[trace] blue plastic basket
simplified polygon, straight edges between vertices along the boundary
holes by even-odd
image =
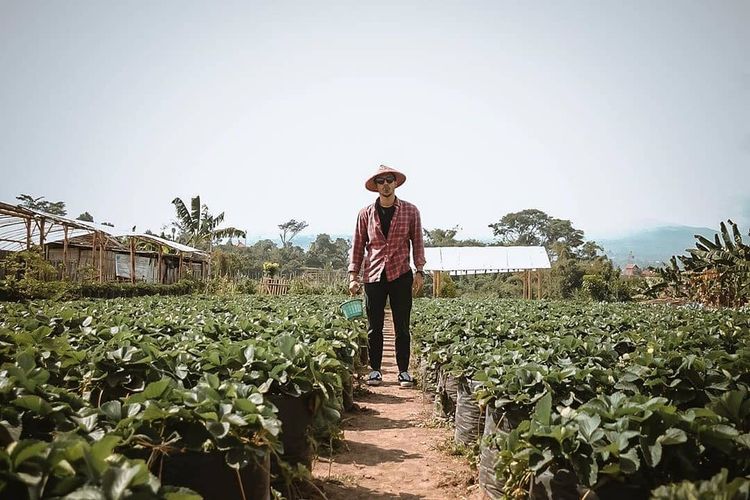
[[[340,306],[340,308],[347,320],[350,320],[362,317],[364,313],[362,300],[358,298],[354,298],[342,303]]]

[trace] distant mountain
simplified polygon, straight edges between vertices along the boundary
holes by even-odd
[[[686,249],[695,248],[695,239],[694,235],[699,234],[710,239],[717,233],[717,229],[713,229],[702,227],[678,226],[668,226],[639,231],[620,238],[604,239],[596,239],[597,243],[604,248],[604,252],[617,266],[624,267],[627,263],[632,262],[642,267],[651,266],[661,266],[674,255],[686,255]]]

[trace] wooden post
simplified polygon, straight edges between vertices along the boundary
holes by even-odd
[[[181,251],[179,254],[179,263],[177,275],[177,279],[178,283],[181,280],[182,276],[183,257],[183,253]]]
[[[135,241],[133,237],[130,237],[130,257],[131,283],[135,285],[136,277],[135,273],[136,269],[135,254]]]
[[[92,269],[96,269],[96,245],[97,233],[93,231],[92,236],[91,258],[92,259],[91,264]]]
[[[537,269],[537,281],[538,279],[537,288],[537,298],[540,299],[542,298],[542,273],[541,269]]]
[[[31,250],[31,218],[27,218],[26,220],[27,238],[27,250]]]
[[[533,291],[531,277],[531,270],[526,269],[526,273],[527,281],[528,292],[529,296],[528,297],[530,300],[533,299]]]
[[[63,251],[63,269],[64,275],[68,275],[68,233],[69,229],[66,223],[63,227],[64,232]]]
[[[44,249],[44,245],[45,235],[44,231],[45,223],[45,219],[41,218],[38,226],[40,229],[40,238],[39,236],[40,241],[39,243],[42,250]]]
[[[157,273],[158,281],[161,285],[164,281],[163,279],[162,268],[162,248],[160,243],[158,246],[158,271]]]
[[[103,235],[100,235],[99,240],[99,282],[103,284],[104,278],[103,268],[104,248],[104,239]]]

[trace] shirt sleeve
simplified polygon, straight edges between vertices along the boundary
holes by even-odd
[[[414,215],[414,219],[411,236],[412,244],[413,260],[415,265],[418,270],[422,269],[426,262],[424,248],[423,233],[420,214],[419,210],[415,208]]]
[[[353,239],[348,272],[353,272],[359,274],[363,262],[365,246],[367,239],[367,215],[366,210],[361,210],[358,217]]]

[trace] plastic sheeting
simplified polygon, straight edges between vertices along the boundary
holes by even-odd
[[[458,385],[458,379],[452,375],[439,368],[438,375],[438,385],[435,400],[435,412],[438,417],[450,419],[452,422],[455,417],[455,410],[457,401]]]
[[[505,498],[504,487],[504,481],[497,478],[495,469],[498,459],[498,451],[491,443],[491,436],[497,433],[505,434],[510,432],[529,416],[520,410],[507,411],[488,406],[485,412],[485,423],[483,433],[483,438],[480,444],[479,481],[480,487],[491,500]]]
[[[475,381],[468,380],[461,378],[458,385],[456,408],[455,411],[455,431],[454,440],[458,443],[469,445],[476,443],[484,428],[485,422],[484,414],[478,403],[474,397],[474,393],[480,384]]]
[[[489,247],[431,247],[425,248],[425,257],[427,262],[423,269],[427,271],[442,271],[453,275],[512,272],[527,270],[547,269],[551,267],[549,257],[543,246],[491,246]]]

